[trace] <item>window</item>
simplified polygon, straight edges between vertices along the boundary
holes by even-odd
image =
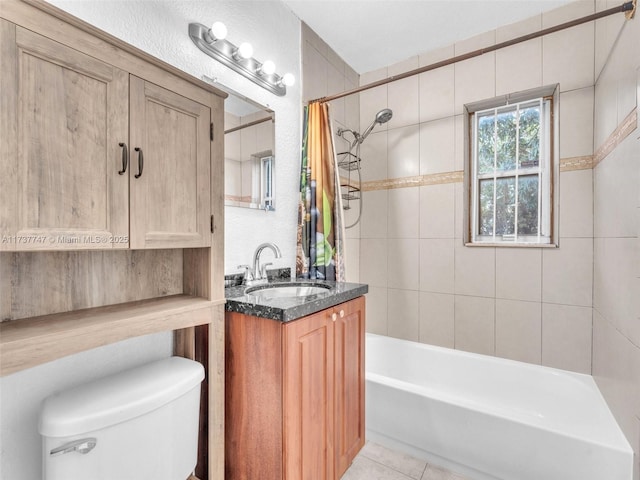
[[[553,243],[553,212],[552,183],[554,175],[553,168],[553,97],[538,90],[535,97],[523,93],[469,106],[470,147],[469,152],[470,158],[467,179],[470,183],[469,216],[469,242],[473,244],[498,244],[502,245],[549,244]]]
[[[274,210],[274,197],[275,199],[274,190],[274,158],[272,155],[260,158],[261,171],[260,175],[261,181],[261,191],[260,208],[267,210]]]

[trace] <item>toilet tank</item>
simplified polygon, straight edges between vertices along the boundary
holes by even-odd
[[[193,471],[197,461],[200,385],[204,377],[204,369],[201,364],[181,357],[171,357],[84,384],[69,390],[57,393],[45,399],[40,412],[39,430],[43,440],[43,479],[50,480],[186,480]]]

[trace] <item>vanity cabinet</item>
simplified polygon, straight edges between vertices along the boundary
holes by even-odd
[[[210,143],[211,107],[131,74],[120,68],[22,27],[1,19],[0,34],[2,49],[2,126],[0,132],[2,180],[0,202],[5,207],[0,214],[0,249],[12,251],[33,250],[64,250],[121,248],[183,248],[206,247],[210,245]]]
[[[230,312],[226,313],[226,388],[225,479],[232,480],[263,478],[293,480],[335,480],[341,477],[364,444],[364,359],[365,303],[363,296],[290,322],[283,322]]]

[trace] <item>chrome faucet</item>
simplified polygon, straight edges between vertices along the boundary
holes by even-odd
[[[253,257],[253,269],[247,265],[241,265],[237,267],[245,269],[244,283],[246,284],[266,281],[267,279],[266,267],[272,263],[267,263],[260,265],[260,258],[262,251],[266,248],[270,248],[273,252],[276,258],[281,258],[282,256],[281,252],[278,246],[273,243],[263,243],[258,246],[255,251]]]

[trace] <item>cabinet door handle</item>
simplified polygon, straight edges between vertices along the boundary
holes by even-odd
[[[333,322],[334,320],[334,323],[337,319],[337,313],[334,312],[331,316]]]
[[[138,169],[139,169],[138,173],[133,176],[137,179],[141,177],[143,172],[144,161],[143,156],[143,152],[141,148],[137,147],[135,147],[135,151],[138,152]]]
[[[120,141],[119,145],[122,149],[122,170],[118,171],[118,175],[122,175],[126,172],[128,164],[128,149],[126,144]]]
[[[344,318],[345,312],[344,314],[344,310],[340,310],[339,314],[340,316],[340,318]]]

